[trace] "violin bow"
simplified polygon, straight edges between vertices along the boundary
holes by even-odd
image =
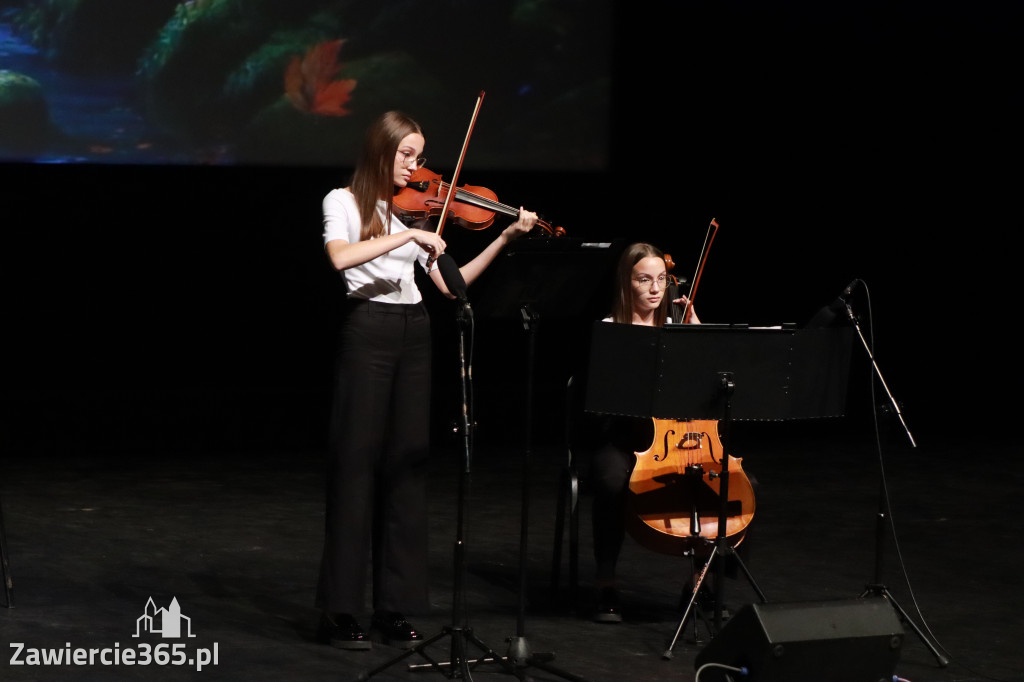
[[[687,298],[687,303],[684,309],[682,319],[679,323],[684,323],[691,313],[694,299],[697,289],[710,249],[712,243],[717,233],[719,225],[714,217],[710,222],[696,271]]]
[[[447,217],[452,199],[456,192],[457,181],[467,151],[470,138],[484,98],[485,92],[481,91],[477,99],[459,158],[445,200],[436,230],[436,234],[441,234]]]

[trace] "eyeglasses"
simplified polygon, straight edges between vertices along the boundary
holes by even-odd
[[[644,275],[633,279],[636,284],[643,288],[649,288],[654,280],[654,279],[649,276]],[[667,275],[659,275],[656,280],[660,288],[664,288],[667,283]]]
[[[398,150],[397,155],[401,158],[401,162],[405,168],[415,165],[419,168],[424,168],[426,161],[426,157],[422,156],[414,158],[411,152],[402,150]]]

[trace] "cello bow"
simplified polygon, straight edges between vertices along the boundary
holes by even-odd
[[[715,218],[712,218],[709,225],[702,250],[691,286],[687,298],[687,302],[680,322],[684,323],[692,313],[693,303],[702,273],[712,244],[718,230],[719,226]]]

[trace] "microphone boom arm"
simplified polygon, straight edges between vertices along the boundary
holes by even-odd
[[[843,306],[847,317],[851,322],[871,363],[874,372],[885,391],[902,426],[912,446],[916,449],[917,445],[908,427],[897,402],[889,389],[879,368],[872,351],[867,343],[860,327],[859,323],[848,302],[844,301]]]

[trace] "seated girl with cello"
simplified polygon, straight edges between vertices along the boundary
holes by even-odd
[[[593,496],[592,507],[593,543],[596,566],[595,585],[599,598],[594,618],[596,622],[615,623],[622,621],[616,584],[616,567],[626,533],[625,512],[627,486],[636,461],[635,452],[648,448],[653,437],[652,421],[645,418],[616,417],[602,419],[601,430],[602,443],[593,450],[590,469]],[[689,309],[684,323],[700,324],[693,308],[684,297],[670,301],[666,294],[668,289],[668,270],[664,255],[657,247],[647,243],[634,243],[627,247],[618,261],[611,313],[606,322],[660,327],[673,321],[669,316],[670,303],[676,303]]]
[[[711,510],[698,507],[696,491],[690,500],[681,499],[679,492],[703,487],[702,481],[720,460],[722,454],[715,421],[671,420],[617,416],[602,416],[598,427],[599,441],[592,449],[590,468],[594,556],[596,564],[595,583],[597,602],[594,620],[603,623],[622,622],[616,579],[616,568],[627,530],[646,547],[682,556],[687,550],[695,558],[707,544],[706,540],[712,528],[717,529],[718,518],[707,519],[707,527],[693,534],[688,522],[693,518],[704,517],[721,505],[716,503]],[[687,296],[670,297],[669,267],[665,254],[649,243],[634,243],[627,247],[618,261],[611,314],[604,322],[661,327],[669,323],[701,324]],[[673,477],[684,484],[673,488],[672,508],[642,508],[645,492],[653,492],[653,499],[666,490],[663,484],[653,482]],[[652,443],[663,441],[660,432],[665,428],[673,430],[674,450],[651,460]],[[711,454],[695,484],[688,473],[695,461],[694,454]],[[747,484],[749,499],[741,506],[752,513],[752,488]],[[746,480],[736,480],[736,488],[741,489]],[[734,499],[734,489],[730,488],[730,502]],[[673,309],[678,319],[671,318]]]

